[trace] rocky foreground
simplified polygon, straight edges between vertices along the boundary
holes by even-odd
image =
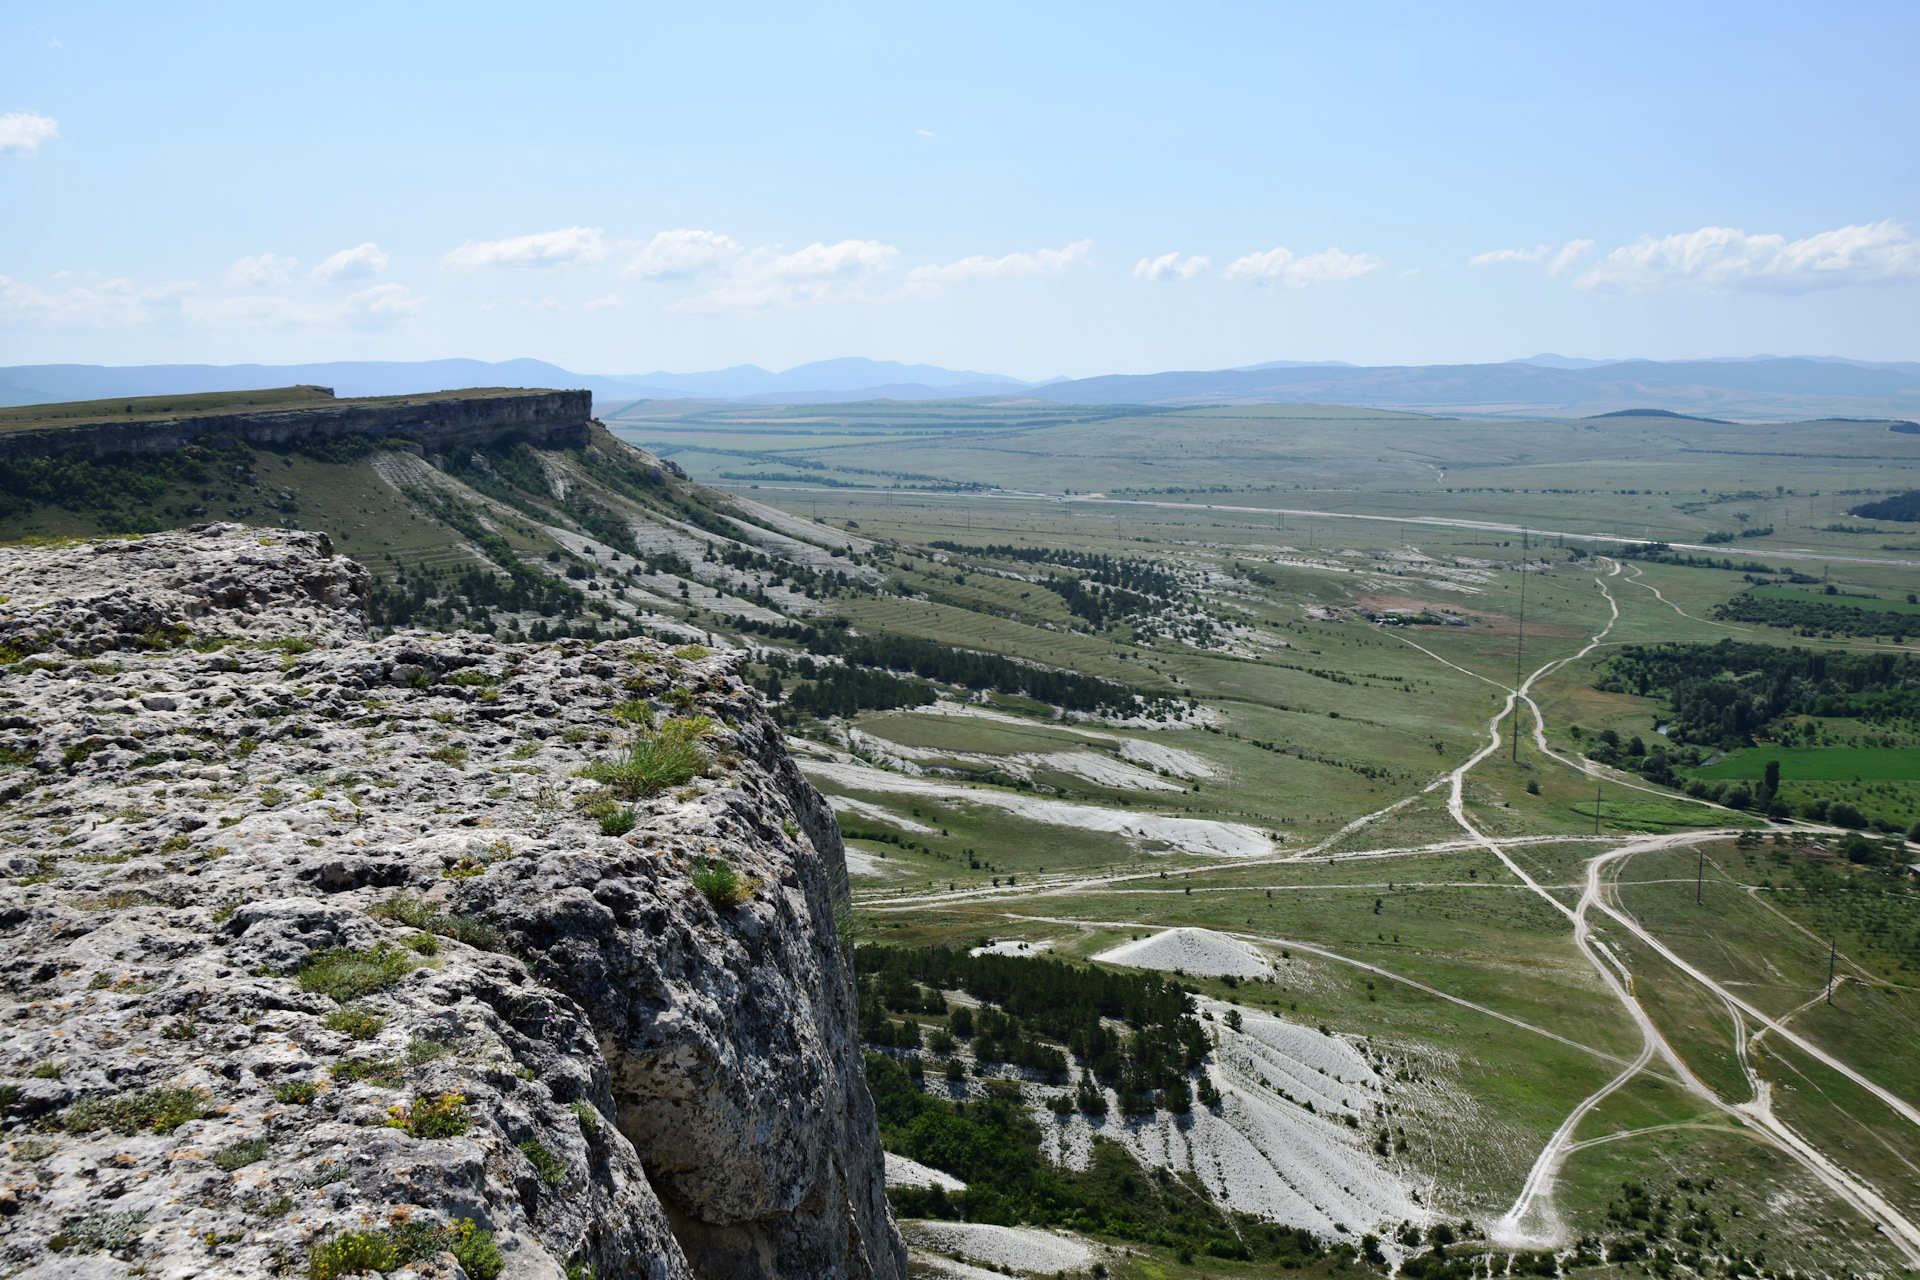
[[[835,929],[845,872],[833,815],[799,773],[728,655],[636,642],[515,646],[471,635],[365,638],[367,574],[317,535],[217,525],[176,534],[0,552],[0,942],[1,1268],[29,1276],[413,1275],[456,1278],[903,1277],[906,1257],[884,1197],[881,1150],[859,1063],[852,984]]]

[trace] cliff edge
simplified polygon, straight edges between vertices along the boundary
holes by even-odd
[[[368,1270],[446,1280],[666,1280],[681,1277],[905,1277],[906,1256],[884,1195],[883,1158],[861,1068],[852,982],[835,930],[845,871],[832,813],[797,770],[730,656],[639,641],[514,646],[466,634],[365,639],[366,574],[318,535],[212,525],[176,534],[0,552],[0,872],[0,1103],[5,1104],[0,1264],[29,1277],[339,1275]]]

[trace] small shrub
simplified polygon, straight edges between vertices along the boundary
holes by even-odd
[[[673,657],[689,661],[695,661],[706,658],[712,652],[707,647],[697,644],[689,644],[673,650]]]
[[[373,1039],[383,1029],[385,1019],[360,1006],[349,1005],[325,1015],[323,1023],[326,1029],[345,1034],[356,1040]]]
[[[653,708],[644,699],[630,698],[614,705],[609,711],[609,715],[615,719],[640,728],[645,728],[651,725],[654,714]]]
[[[749,899],[757,885],[756,881],[740,876],[724,859],[696,859],[691,874],[692,883],[716,909],[729,909]]]
[[[498,930],[490,924],[476,917],[464,915],[452,915],[444,918],[436,928],[437,932],[458,942],[483,950],[490,950],[496,946],[499,940]]]
[[[458,769],[464,770],[469,757],[468,749],[457,745],[449,745],[435,750],[429,753],[430,758]]]
[[[601,1124],[601,1117],[597,1109],[590,1103],[580,1100],[570,1104],[569,1110],[574,1114],[585,1137],[590,1141],[598,1140]]]
[[[534,1167],[544,1181],[556,1185],[564,1182],[567,1166],[565,1160],[538,1142],[531,1139],[518,1144],[518,1149]]]
[[[69,1132],[82,1133],[109,1128],[129,1136],[144,1128],[167,1134],[188,1121],[201,1118],[208,1113],[207,1096],[203,1091],[185,1088],[159,1087],[105,1098],[86,1099],[69,1108],[63,1125]]]
[[[622,836],[632,830],[637,820],[635,809],[631,806],[619,804],[609,791],[595,792],[586,799],[582,807],[589,816],[595,819],[602,834],[609,836]]]
[[[95,1213],[70,1223],[61,1231],[49,1239],[48,1248],[57,1251],[71,1251],[81,1254],[120,1250],[133,1245],[140,1235],[139,1227],[146,1215],[145,1209],[115,1213]]]
[[[444,1042],[422,1037],[415,1037],[409,1041],[406,1058],[409,1067],[417,1067],[455,1054],[454,1048]]]
[[[301,990],[326,995],[344,1004],[358,998],[394,986],[419,964],[407,951],[381,941],[368,951],[338,948],[313,953],[303,965],[299,974]]]
[[[470,1219],[461,1219],[453,1228],[455,1239],[449,1249],[472,1280],[497,1280],[505,1265],[491,1232],[481,1229]]]
[[[28,1073],[30,1077],[44,1079],[59,1079],[63,1077],[66,1065],[52,1059],[46,1059],[34,1065]]]
[[[107,973],[103,971],[94,974],[88,985],[88,990],[93,991],[107,989],[113,987],[113,978]]]
[[[377,918],[397,920],[413,928],[423,930],[432,929],[439,918],[435,907],[416,896],[397,892],[373,907],[368,913]]]
[[[318,1095],[317,1086],[310,1081],[292,1081],[277,1086],[274,1091],[276,1099],[283,1103],[294,1105],[310,1105]]]
[[[261,1217],[276,1218],[283,1216],[291,1210],[294,1204],[293,1196],[286,1194],[281,1194],[270,1198],[262,1195],[251,1196],[242,1201],[242,1207],[248,1212]]]
[[[471,1130],[473,1122],[466,1112],[464,1096],[456,1093],[443,1093],[434,1098],[417,1097],[411,1107],[397,1106],[390,1108],[387,1126],[400,1129],[417,1138],[435,1139],[457,1137]]]
[[[309,1258],[309,1280],[335,1280],[339,1277],[360,1272],[379,1272],[394,1269],[399,1265],[392,1243],[384,1231],[371,1230],[342,1233],[314,1247]]]
[[[347,1083],[365,1082],[381,1087],[389,1087],[399,1084],[402,1078],[402,1069],[398,1063],[390,1059],[349,1059],[333,1064],[328,1071],[333,1079]]]
[[[351,1176],[347,1166],[328,1160],[323,1160],[315,1168],[313,1172],[295,1179],[294,1186],[301,1190],[317,1189],[346,1180]]]
[[[470,856],[462,856],[451,866],[444,869],[442,873],[444,878],[456,879],[476,877],[485,874],[485,865]]]
[[[264,1139],[253,1139],[233,1143],[217,1152],[210,1158],[210,1162],[220,1169],[231,1172],[264,1159],[269,1149],[269,1143]]]
[[[436,956],[439,949],[438,942],[434,934],[429,932],[420,932],[403,938],[400,945],[417,954],[425,956]]]
[[[680,785],[705,772],[709,760],[696,743],[712,729],[712,722],[704,716],[668,720],[656,730],[642,735],[618,759],[594,761],[578,771],[579,775],[601,783],[618,798],[628,800],[642,799]]]

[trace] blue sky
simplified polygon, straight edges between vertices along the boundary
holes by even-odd
[[[1306,359],[1407,363],[1503,360],[1546,350],[1607,358],[1800,353],[1920,360],[1920,83],[1915,5],[1000,5],[53,5],[16,1],[0,8],[0,364],[536,357],[588,372],[775,366],[851,354],[1042,378]]]

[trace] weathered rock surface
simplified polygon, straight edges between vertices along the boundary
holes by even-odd
[[[884,1196],[883,1158],[859,1060],[853,992],[835,929],[845,870],[833,815],[797,770],[727,654],[671,653],[651,642],[509,646],[466,635],[363,638],[365,571],[332,554],[323,535],[211,528],[60,548],[0,549],[0,657],[0,872],[0,1084],[7,1162],[0,1169],[0,1266],[42,1276],[210,1276],[310,1272],[315,1257],[358,1232],[383,1232],[389,1273],[491,1280],[474,1233],[492,1232],[506,1280],[576,1277],[903,1277],[906,1257]],[[626,806],[605,824],[580,807],[600,786],[576,771],[621,752],[647,720],[707,718],[705,776]],[[740,902],[701,892],[690,875],[721,860],[747,881]]]

